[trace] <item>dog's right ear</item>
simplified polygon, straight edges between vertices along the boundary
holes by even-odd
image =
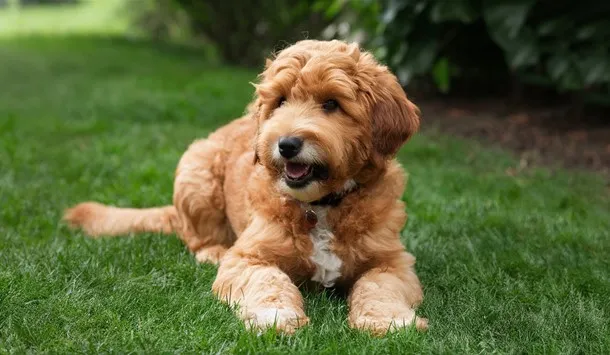
[[[253,164],[256,164],[260,162],[260,160],[256,143],[259,132],[260,119],[262,107],[262,101],[258,93],[258,84],[251,83],[255,88],[255,96],[253,100],[248,107],[248,112],[251,117],[256,123],[256,128],[255,139],[253,140],[254,148],[254,155]],[[259,81],[263,81],[267,70],[273,64],[273,60],[266,58],[263,72],[258,75]]]
[[[258,156],[258,151],[256,147],[256,143],[255,142],[254,149],[254,154],[253,165],[255,165],[259,163],[260,161],[259,154]]]
[[[248,107],[248,114],[250,115],[250,119],[255,120],[256,130],[253,141],[252,142],[254,150],[254,155],[253,164],[257,164],[260,161],[257,148],[257,141],[256,137],[258,137],[259,131],[259,120],[261,108],[262,104],[260,98],[256,97],[252,103]]]

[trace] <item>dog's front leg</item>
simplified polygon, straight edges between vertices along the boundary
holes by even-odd
[[[280,228],[274,228],[272,224],[254,221],[239,238],[236,244],[225,255],[220,264],[217,277],[213,285],[213,291],[223,302],[238,306],[238,314],[248,328],[262,330],[274,327],[278,330],[287,333],[293,333],[297,328],[307,324],[309,320],[305,315],[302,295],[289,276],[278,267],[280,255],[285,254],[286,250],[290,250],[290,241],[282,237]]]
[[[427,326],[427,319],[416,317],[415,308],[422,302],[423,294],[419,280],[413,268],[416,259],[410,254],[405,252],[393,258],[389,258],[366,272],[355,282],[349,295],[349,323],[351,327],[370,331],[376,335],[382,335],[387,332],[409,326],[414,325],[420,330],[425,330]]]
[[[287,333],[292,333],[299,327],[308,323],[309,319],[305,316],[302,297],[297,287],[291,281],[289,277],[276,266],[264,265],[256,261],[243,258],[230,252],[222,260],[213,288],[216,295],[224,302],[238,306],[238,314],[248,328],[262,330],[273,327]]]

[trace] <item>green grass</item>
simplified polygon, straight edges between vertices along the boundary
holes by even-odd
[[[123,6],[126,1],[143,1],[141,0],[84,0],[76,5],[72,4],[53,6],[28,6],[22,7],[10,6],[6,8],[0,8],[0,38],[34,34],[54,35],[63,34],[123,34],[128,27],[128,18]]]
[[[63,209],[86,198],[126,206],[154,206],[171,202],[173,170],[183,150],[192,141],[241,114],[252,93],[253,72],[211,64],[202,52],[105,38],[25,38],[0,40],[0,352],[65,352],[344,353],[608,353],[610,349],[610,261],[610,204],[604,180],[591,174],[531,169],[514,178],[505,173],[506,169],[519,163],[509,154],[466,141],[431,133],[417,135],[399,154],[410,175],[406,198],[410,218],[404,232],[404,241],[417,258],[417,271],[425,287],[425,301],[419,312],[431,320],[428,333],[406,331],[378,339],[347,328],[345,301],[333,293],[306,294],[306,306],[313,323],[292,337],[266,333],[260,336],[248,333],[227,307],[217,302],[210,291],[215,272],[214,266],[198,265],[176,238],[149,234],[137,237],[93,240],[58,223]]]

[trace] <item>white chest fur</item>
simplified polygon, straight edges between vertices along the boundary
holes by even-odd
[[[312,206],[318,220],[314,228],[310,231],[309,235],[313,244],[313,251],[310,260],[315,264],[316,270],[311,280],[321,283],[325,287],[330,287],[334,285],[337,279],[341,276],[340,271],[343,262],[331,250],[331,243],[334,236],[331,229],[326,220],[326,215],[328,207],[324,207]]]

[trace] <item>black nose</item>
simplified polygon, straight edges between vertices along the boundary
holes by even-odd
[[[282,157],[289,159],[295,157],[299,153],[301,149],[303,144],[303,140],[297,137],[281,137],[278,143],[279,151]]]

